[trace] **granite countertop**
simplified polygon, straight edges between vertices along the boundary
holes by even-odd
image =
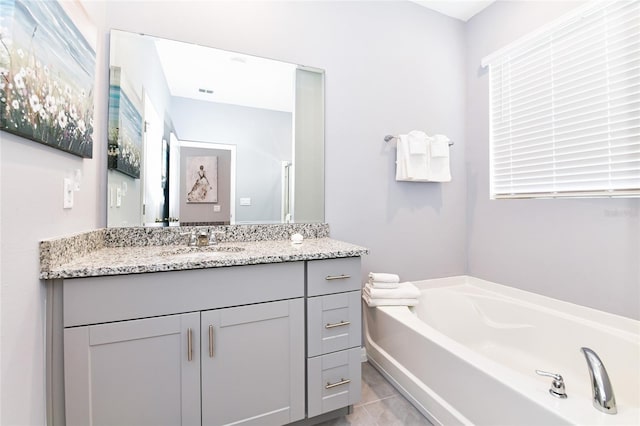
[[[321,238],[305,238],[302,244],[293,244],[288,240],[236,241],[219,243],[213,250],[207,247],[200,248],[183,245],[159,245],[112,247],[100,247],[58,265],[50,265],[46,268],[42,268],[40,278],[47,279],[74,278],[196,269],[309,260],[360,256],[369,252],[362,247],[328,238]],[[224,251],[239,249],[241,251]]]

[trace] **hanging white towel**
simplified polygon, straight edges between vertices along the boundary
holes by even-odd
[[[415,130],[410,132],[407,136],[408,136],[409,149],[409,154],[413,156],[418,155],[427,155],[428,151],[429,137],[424,132]]]
[[[396,180],[401,181],[423,181],[427,179],[429,157],[428,152],[429,138],[424,132],[415,130],[406,135],[399,135],[397,141]]]
[[[405,152],[409,150],[406,135],[401,135],[397,137],[396,146],[396,181],[405,181],[410,180],[407,174],[406,160],[405,156]]]
[[[449,151],[449,138],[443,135],[434,135],[431,139],[430,146],[429,165],[428,180],[434,182],[450,182],[451,180]]]
[[[429,139],[425,132],[415,130],[412,131],[406,136],[409,149],[405,151],[405,155],[407,171],[407,176],[412,180],[420,180],[428,178],[428,163],[429,159],[428,152],[428,145]],[[412,151],[412,146],[416,147],[414,153]]]

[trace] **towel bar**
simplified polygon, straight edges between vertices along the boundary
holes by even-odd
[[[386,142],[389,142],[394,139],[397,139],[397,136],[390,135],[386,135],[384,138],[385,143]],[[455,143],[451,141],[447,144],[450,146],[453,146],[454,144]]]

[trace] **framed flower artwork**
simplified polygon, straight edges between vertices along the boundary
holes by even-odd
[[[96,31],[79,2],[0,0],[0,129],[71,153],[83,157],[92,158],[93,138],[94,90],[96,62]]]

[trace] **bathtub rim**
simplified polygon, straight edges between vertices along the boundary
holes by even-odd
[[[465,284],[477,287],[496,294],[500,297],[505,297],[534,306],[542,311],[554,313],[561,317],[572,320],[580,319],[599,329],[616,332],[623,331],[634,336],[640,335],[640,320],[635,319],[581,305],[533,292],[467,275],[459,275],[455,276],[412,281],[413,284],[421,290],[461,285]]]
[[[363,310],[376,309],[420,334],[424,334],[425,327],[429,332],[428,337],[436,344],[443,347],[455,357],[489,374],[509,379],[503,382],[507,387],[531,400],[535,404],[568,422],[579,424],[609,425],[616,424],[619,419],[625,424],[633,424],[634,419],[640,419],[640,408],[626,406],[629,411],[624,415],[606,415],[593,421],[593,413],[587,410],[586,415],[573,415],[584,408],[579,398],[571,398],[561,402],[549,400],[547,380],[541,380],[533,374],[529,376],[504,366],[460,343],[423,322],[407,307],[389,306],[370,308],[364,303]],[[415,285],[422,290],[464,284],[469,284],[497,294],[501,297],[514,298],[520,304],[524,300],[538,309],[550,311],[555,315],[559,314],[570,320],[586,321],[589,325],[611,332],[634,336],[636,343],[640,330],[640,322],[633,319],[521,290],[465,275],[460,276],[414,281]],[[371,337],[368,320],[369,313],[364,311],[365,343],[368,358],[373,360],[372,365],[380,367],[381,373],[403,388],[398,390],[415,404],[416,397],[405,389],[409,380],[415,387],[421,384],[437,396],[437,393],[413,375]],[[442,424],[421,402],[416,406],[431,422]],[[470,424],[466,417],[454,409],[454,416],[460,424]],[[399,379],[394,378],[386,369],[394,369],[404,376]],[[440,402],[427,395],[430,399],[427,405]],[[597,321],[584,319],[586,315],[592,315]],[[447,420],[444,424],[451,424]]]

